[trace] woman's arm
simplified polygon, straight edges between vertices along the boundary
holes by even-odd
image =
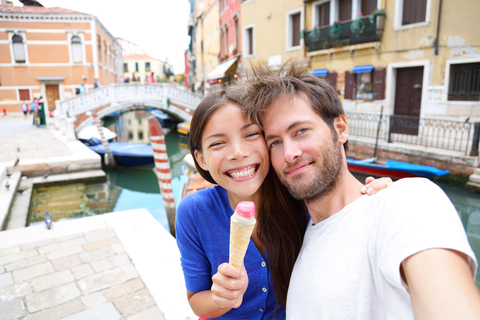
[[[214,318],[218,317],[228,312],[233,308],[238,308],[242,303],[244,294],[248,286],[248,276],[244,267],[237,269],[227,263],[223,263],[218,267],[218,271],[212,278],[213,286],[212,284],[211,290],[207,290],[195,293],[191,292],[187,290],[187,297],[190,305],[195,314],[201,317]]]

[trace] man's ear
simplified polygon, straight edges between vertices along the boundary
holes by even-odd
[[[202,153],[198,152],[198,150],[195,150],[194,153],[195,158],[198,164],[203,170],[208,171],[208,169],[205,163],[205,161],[204,157]]]
[[[343,145],[348,139],[349,131],[347,121],[345,115],[341,114],[334,119],[334,126],[339,138],[339,140]]]

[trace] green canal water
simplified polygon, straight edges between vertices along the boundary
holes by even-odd
[[[48,210],[55,221],[66,219],[74,219],[98,214],[142,208],[147,209],[157,221],[168,230],[168,224],[156,176],[154,170],[141,170],[118,168],[114,170],[106,166],[102,168],[106,173],[108,180],[104,183],[83,183],[46,187],[38,187],[33,190],[30,208],[30,225],[43,223],[44,211]],[[480,194],[467,190],[461,185],[442,182],[436,182],[448,196],[456,208],[467,233],[469,241],[480,262]],[[133,111],[105,121],[104,125],[113,131],[117,133],[117,140],[123,142],[137,142],[148,143],[148,111]],[[183,184],[188,180],[185,174],[186,167],[182,161],[184,156],[189,152],[187,140],[173,128],[165,135],[172,176],[172,182],[175,199],[177,204]],[[480,288],[480,276],[477,271],[476,285]],[[364,176],[356,175],[360,181],[364,182]]]

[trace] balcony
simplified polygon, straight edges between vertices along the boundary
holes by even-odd
[[[342,22],[337,22],[330,26],[320,27],[310,30],[304,30],[303,33],[304,41],[307,48],[308,52],[346,46],[371,42],[380,41],[383,31],[384,19],[384,15],[378,15],[373,18],[370,16],[359,17],[354,20]]]

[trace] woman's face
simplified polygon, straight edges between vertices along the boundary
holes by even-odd
[[[228,191],[230,197],[235,197],[237,201],[250,200],[259,189],[267,174],[270,166],[268,150],[260,127],[254,123],[246,120],[242,114],[240,107],[235,104],[228,104],[214,112],[205,125],[201,140],[202,152],[195,151],[195,156],[199,165],[205,170],[209,172],[217,184]]]

